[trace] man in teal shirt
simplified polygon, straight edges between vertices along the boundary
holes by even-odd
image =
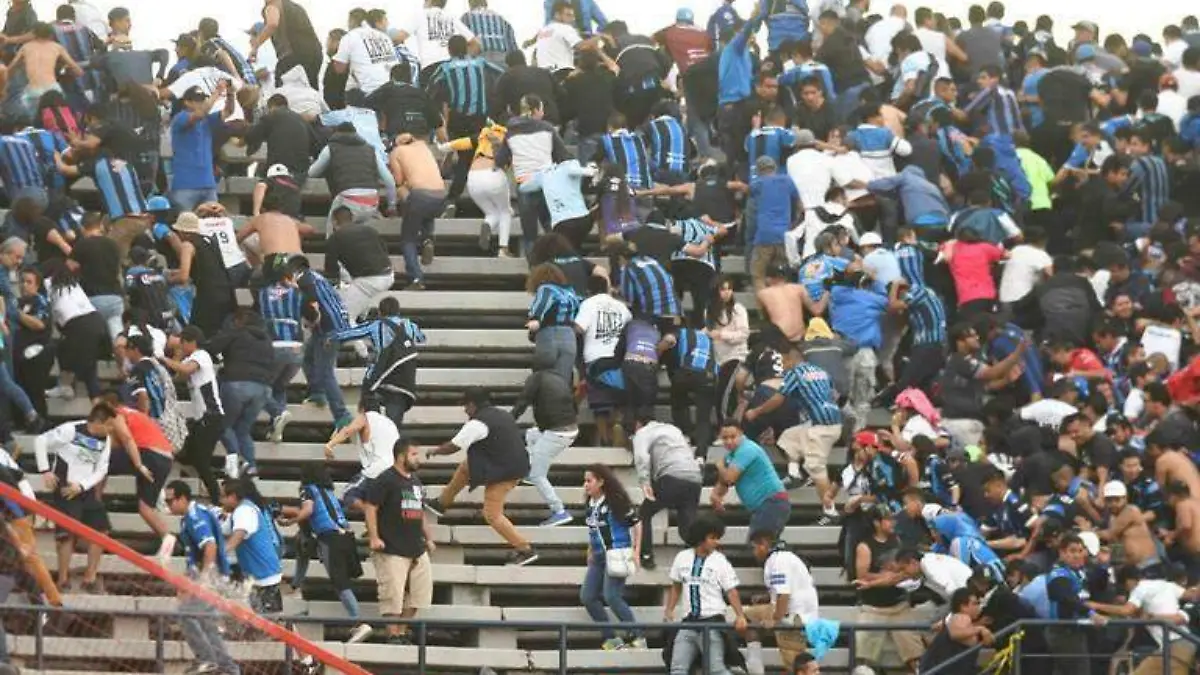
[[[720,438],[728,453],[717,462],[718,483],[712,493],[711,502],[715,511],[724,511],[724,498],[731,485],[735,488],[740,501],[751,513],[749,533],[770,532],[777,536],[781,535],[790,518],[791,504],[785,488],[765,450],[759,445],[745,436],[735,423],[727,423],[721,430]]]

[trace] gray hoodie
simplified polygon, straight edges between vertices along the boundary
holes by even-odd
[[[920,217],[940,217],[940,222],[948,223],[950,209],[939,187],[928,180],[920,166],[910,165],[895,175],[871,181],[867,186],[868,190],[873,193],[896,193],[901,201],[906,219],[910,224]]]
[[[689,441],[679,429],[673,425],[652,420],[635,433],[632,440],[636,471],[640,485],[648,485],[666,476],[698,484],[702,482],[701,470]]]

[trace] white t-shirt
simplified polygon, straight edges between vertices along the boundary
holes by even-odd
[[[1050,398],[1045,398],[1029,404],[1021,408],[1019,414],[1021,419],[1035,422],[1042,426],[1058,428],[1064,418],[1078,412],[1077,408],[1065,402]]]
[[[891,40],[907,27],[905,20],[898,17],[888,16],[875,23],[867,31],[864,37],[864,41],[871,57],[880,61],[887,62],[892,51]]]
[[[679,609],[684,617],[707,618],[724,614],[727,607],[725,596],[729,591],[737,587],[739,582],[733,567],[722,553],[718,551],[701,560],[697,560],[695,550],[690,548],[677,554],[670,568],[669,577],[672,582],[682,585],[681,593],[682,605]]]
[[[50,290],[49,295],[52,313],[55,324],[61,328],[73,319],[97,311],[80,285],[76,284],[59,291]],[[48,289],[50,281],[46,282]]]
[[[473,419],[466,422],[450,442],[460,449],[465,451],[472,445],[477,442],[486,439],[489,434],[489,429],[484,423],[478,420]]]
[[[972,575],[972,570],[969,566],[957,559],[947,555],[927,553],[922,556],[920,564],[925,586],[946,600],[949,600],[952,594],[959,589],[966,587],[968,581]]]
[[[589,364],[604,358],[610,358],[614,356],[620,337],[625,326],[632,318],[630,310],[624,303],[607,294],[600,294],[589,297],[581,303],[575,321],[584,336],[583,345],[585,364]]]
[[[222,70],[214,67],[204,67],[186,72],[167,88],[176,99],[180,99],[192,86],[199,86],[206,96],[210,96],[215,92],[219,82],[224,81],[232,88],[235,94],[243,88],[244,84],[240,78],[236,78]],[[244,115],[240,105],[235,105],[233,113],[226,121],[230,122],[244,119]],[[223,108],[223,102],[218,101],[213,110],[218,111]]]
[[[1145,579],[1140,581],[1128,598],[1128,603],[1135,606],[1147,615],[1181,614],[1180,600],[1185,592],[1184,588],[1170,581]],[[1162,628],[1150,628],[1149,631],[1158,644],[1162,645]],[[1180,639],[1178,635],[1172,632],[1170,640]]]
[[[1004,303],[1014,303],[1025,297],[1042,277],[1043,272],[1050,269],[1053,263],[1052,259],[1046,251],[1031,245],[1021,244],[1012,249],[1009,259],[1005,262],[999,290],[999,300]]]
[[[185,358],[183,363],[196,363],[199,367],[189,375],[188,381],[192,404],[194,419],[199,419],[208,413],[223,414],[223,410],[215,368],[211,355],[206,350],[198,349],[191,355]]]
[[[369,95],[377,89],[390,81],[390,71],[399,61],[391,39],[382,32],[365,24],[348,32],[342,39],[333,60],[349,66],[351,88],[356,88]]]
[[[1194,96],[1200,95],[1200,71],[1195,70],[1191,70],[1181,67],[1173,72],[1178,84],[1178,93],[1180,97],[1186,101]]]
[[[938,430],[924,417],[920,415],[913,415],[906,423],[901,432],[901,436],[906,442],[911,443],[918,436],[925,436],[933,440],[946,435],[945,433]]]
[[[537,33],[534,56],[538,67],[554,72],[558,70],[574,68],[574,49],[583,40],[574,26],[552,20]]]
[[[857,151],[851,151],[833,156],[833,177],[836,184],[845,189],[847,201],[852,202],[870,193],[864,188],[855,188],[847,187],[853,182],[858,181],[865,184],[875,179],[875,175],[871,167],[861,156]]]
[[[772,608],[780,595],[788,595],[788,616],[800,616],[802,623],[806,624],[818,617],[819,611],[818,595],[809,569],[799,557],[790,551],[777,551],[770,555],[764,565],[764,582],[769,592]]]
[[[224,266],[228,269],[235,267],[246,262],[246,257],[237,241],[232,219],[224,217],[206,218],[200,220],[200,233],[205,236],[214,238],[217,243],[221,253]]]
[[[833,158],[814,148],[804,148],[793,154],[787,161],[787,173],[796,186],[805,209],[811,210],[825,203],[828,190],[832,184],[834,162]]]
[[[160,329],[153,326],[146,326],[152,341],[153,355],[156,358],[162,358],[165,353],[165,347],[167,343],[167,336],[165,332]],[[135,324],[128,327],[125,332],[127,338],[138,337],[142,335],[142,330]]]
[[[374,411],[370,411],[366,414],[370,437],[370,441],[366,443],[359,442],[359,460],[363,469],[362,474],[369,478],[375,478],[388,468],[394,464],[394,446],[400,437],[400,433],[395,423],[387,416]]]
[[[1126,398],[1123,406],[1122,413],[1127,420],[1136,420],[1140,418],[1145,408],[1145,399],[1143,390],[1132,388]]]
[[[939,67],[939,76],[949,76],[950,72],[947,60],[946,35],[938,31],[926,28],[917,28],[913,32],[920,43],[923,51],[933,55]]]
[[[454,36],[459,35],[470,41],[475,39],[475,34],[458,18],[441,8],[427,7],[419,17],[414,33],[417,41],[417,50],[420,63],[427,67],[450,59],[448,48],[449,40]]]

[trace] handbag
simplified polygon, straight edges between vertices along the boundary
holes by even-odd
[[[618,548],[606,549],[605,554],[606,572],[608,576],[615,578],[623,579],[633,575],[636,569],[634,558],[633,549],[628,547],[624,548]]]

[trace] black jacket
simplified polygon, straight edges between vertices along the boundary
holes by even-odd
[[[478,409],[473,419],[481,422],[488,427],[488,436],[467,448],[468,464],[470,474],[469,483],[470,488],[522,479],[528,475],[530,469],[529,458],[524,439],[524,434],[510,413],[495,407],[489,406]]]
[[[523,96],[532,94],[541,98],[544,103],[544,119],[556,125],[561,121],[557,104],[559,88],[550,72],[545,69],[527,66],[517,66],[509,69],[498,81],[496,89],[499,104],[507,115],[519,115],[521,110],[520,101]]]
[[[388,137],[394,137],[402,133],[410,133],[416,136],[425,136],[442,125],[442,117],[440,109],[425,90],[407,83],[390,82],[378,88],[367,97],[366,105],[377,112],[382,118],[385,132]]]
[[[306,173],[311,163],[311,152],[315,134],[312,126],[299,115],[285,106],[268,113],[249,129],[245,138],[248,154],[255,154],[264,142],[267,146],[266,165],[284,164],[294,176]]]
[[[256,382],[269,385],[273,383],[274,371],[274,350],[271,338],[261,326],[247,326],[242,328],[232,327],[221,331],[210,340],[205,348],[212,354],[220,354],[223,362],[221,380],[228,382]]]
[[[330,194],[335,196],[348,189],[377,189],[379,185],[379,176],[376,159],[375,149],[355,133],[338,131],[331,136],[328,142],[330,158],[325,174],[329,186]]]

